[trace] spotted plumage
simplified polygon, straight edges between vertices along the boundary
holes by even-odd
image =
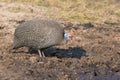
[[[37,20],[33,20],[27,21],[19,25],[15,30],[14,34],[14,38],[13,43],[10,49],[16,49],[24,46],[32,48],[38,50],[39,53],[41,58],[41,56],[44,56],[44,53],[41,52],[41,50],[51,46],[61,44],[64,40],[65,39],[69,40],[67,39],[69,39],[69,35],[68,34],[64,32],[63,26],[57,22],[53,20],[41,20],[35,19]]]

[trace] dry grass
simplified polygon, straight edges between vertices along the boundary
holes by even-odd
[[[115,22],[119,22],[120,20],[120,1],[118,0],[53,0],[55,1],[51,0],[2,0],[0,1],[7,2],[14,2],[21,3],[29,5],[34,5],[43,6],[49,9],[52,8],[56,8],[60,11],[57,13],[49,13],[48,15],[48,13],[46,14],[50,17],[58,18],[61,18],[65,20],[76,22],[76,21],[79,22],[83,23],[86,22],[113,22],[111,23]],[[13,12],[17,12],[22,9],[19,9],[15,8],[13,11]],[[23,10],[24,12],[24,9]]]

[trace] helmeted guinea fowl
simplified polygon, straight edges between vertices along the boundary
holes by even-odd
[[[37,20],[33,20],[27,21],[19,25],[16,29],[14,33],[14,38],[13,43],[10,49],[16,49],[24,46],[32,48],[38,50],[40,57],[42,57],[43,56],[44,58],[44,53],[41,51],[44,49],[51,46],[61,44],[65,39],[68,40],[70,39],[70,35],[64,31],[64,29],[62,25],[57,22],[53,20],[41,20],[35,19]]]

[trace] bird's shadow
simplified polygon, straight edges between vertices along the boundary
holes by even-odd
[[[44,53],[46,57],[54,57],[55,56],[59,58],[80,58],[82,56],[86,56],[86,51],[80,47],[70,47],[67,49],[61,49],[55,48],[51,47],[53,48],[48,48],[44,50]],[[38,55],[38,51],[34,50],[30,48],[29,51],[31,54],[37,53]]]

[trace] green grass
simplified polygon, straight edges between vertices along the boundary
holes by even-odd
[[[29,0],[31,1],[27,0],[0,0],[3,2],[14,2],[21,3],[29,5],[35,5],[42,6],[48,8],[48,10],[52,8],[56,8],[60,11],[59,12],[55,14],[51,13],[47,14],[47,16],[51,17],[55,16],[55,18],[63,18],[61,19],[77,22],[75,21],[83,23],[86,22],[102,22],[107,21],[112,18],[113,18],[113,17],[118,19],[119,21],[120,13],[120,5],[119,7],[120,2],[117,0],[53,0],[55,1],[51,0]],[[13,9],[13,12],[19,12],[19,10],[22,11],[26,11],[23,9],[19,9],[15,8],[17,9]]]
[[[117,15],[116,16],[120,17],[120,12],[119,12],[115,14]]]

